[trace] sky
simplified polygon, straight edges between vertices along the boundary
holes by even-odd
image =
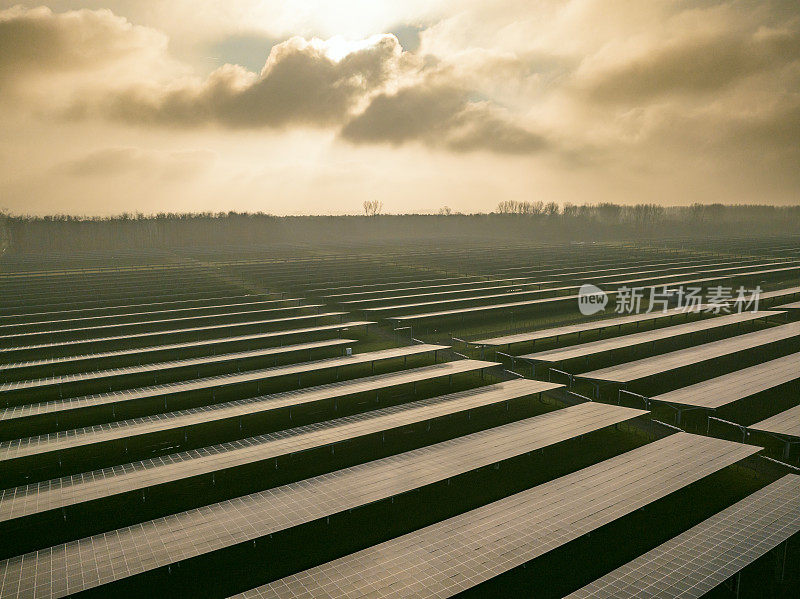
[[[366,200],[380,200],[385,212],[489,212],[502,200],[587,204],[602,202],[682,205],[694,203],[799,204],[800,198],[800,4],[795,0],[514,0],[294,1],[258,0],[53,0],[47,4],[0,1],[0,209],[15,214],[107,215],[128,212],[260,211],[275,214],[357,214]]]

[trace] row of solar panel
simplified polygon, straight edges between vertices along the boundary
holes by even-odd
[[[248,301],[204,306],[174,307],[158,309],[130,310],[114,314],[90,315],[64,313],[51,315],[42,314],[24,321],[15,320],[14,322],[3,323],[11,317],[0,318],[0,336],[27,330],[31,331],[48,329],[52,331],[107,323],[114,324],[156,320],[161,316],[175,318],[200,314],[201,312],[220,313],[230,312],[247,306],[265,309],[271,305],[275,305],[292,300],[270,300],[262,299],[258,301]],[[556,283],[556,281],[523,282],[526,279],[490,279],[483,281],[426,287],[433,290],[422,295],[435,298],[450,294],[479,293],[483,290],[495,289],[507,291],[509,287],[524,285],[530,286]],[[620,275],[600,275],[608,269],[597,271],[576,271],[557,274],[558,278],[570,278],[592,276],[593,280],[599,280]],[[677,269],[668,265],[657,269],[641,272],[665,274]],[[397,292],[387,292],[389,297],[404,298],[419,297],[415,295],[404,294],[397,296]],[[375,300],[356,300],[342,302],[354,308],[361,302]],[[448,288],[453,285],[474,287],[471,289],[454,291]],[[713,263],[709,266],[736,264],[735,262]],[[679,267],[678,269],[696,268],[696,265]],[[513,282],[512,286],[501,284],[505,282]],[[335,295],[329,295],[325,300],[330,300]],[[151,304],[150,308],[159,308]]]

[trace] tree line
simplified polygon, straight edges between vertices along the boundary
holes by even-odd
[[[435,214],[381,214],[382,203],[365,206],[365,216],[291,216],[279,217],[264,213],[162,213],[153,215],[131,214],[103,217],[0,215],[0,251],[6,253],[159,248],[232,245],[306,244],[455,237],[482,239],[522,239],[534,237],[543,241],[599,241],[652,238],[797,235],[800,231],[800,206],[722,205],[663,206],[652,204],[623,205],[608,203],[580,205],[506,200],[500,203],[493,213],[461,214],[444,207]]]

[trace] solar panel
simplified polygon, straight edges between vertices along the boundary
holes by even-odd
[[[676,404],[714,409],[800,378],[800,352],[789,355],[752,366],[652,397],[653,400]]]
[[[800,405],[798,405],[766,419],[751,425],[747,427],[754,430],[762,431],[789,437],[800,437]],[[795,372],[796,376],[800,378],[800,373]]]
[[[287,323],[291,323],[304,320],[314,320],[327,317],[344,316],[347,312],[327,312],[322,313],[282,318],[239,322],[157,331],[152,331],[127,335],[91,338],[30,345],[0,348],[1,353],[48,349],[81,345],[90,345],[103,342],[118,341],[127,341],[152,337],[157,337],[181,334],[220,330],[230,330],[238,328]]]
[[[538,340],[591,331],[600,331],[606,328],[621,327],[625,325],[671,317],[677,315],[691,313],[682,308],[674,308],[664,311],[657,311],[635,314],[619,317],[594,320],[556,327],[468,342],[472,345],[483,346],[497,346],[508,345],[516,343],[533,342]]]
[[[285,306],[286,302],[300,302],[300,298],[286,298],[275,300],[263,300],[211,305],[164,309],[160,310],[127,312],[112,314],[85,316],[70,316],[63,318],[53,318],[46,320],[32,320],[1,324],[0,331],[10,331],[16,328],[25,327],[36,327],[48,325],[71,324],[93,321],[111,321],[136,317],[145,317],[140,319],[134,319],[130,324],[149,321],[146,317],[154,317],[164,315],[168,316],[174,313],[205,311],[211,310],[216,312],[208,315],[222,316],[231,313],[227,310],[244,307],[281,305]],[[0,317],[0,323],[2,323],[4,317]]]
[[[319,448],[398,428],[558,389],[563,385],[523,379],[491,385],[336,419],[180,453],[4,490],[0,494],[0,521],[6,521],[91,500],[220,471],[227,469]],[[595,408],[583,408],[569,412],[577,423],[585,413],[595,412]]]
[[[57,298],[52,295],[52,286],[44,292],[24,295],[18,292],[6,297],[2,307],[4,311],[19,314],[24,311],[35,313],[46,311],[61,311],[91,307],[95,308],[139,300],[149,303],[162,302],[169,303],[192,300],[199,301],[206,299],[209,293],[232,293],[238,288],[221,283],[211,283],[203,281],[201,291],[199,286],[176,291],[176,280],[164,285],[155,285],[151,282],[138,282],[134,285],[121,286],[117,281],[91,290],[78,290],[59,287],[59,293]]]
[[[656,262],[637,260],[624,261],[630,265],[625,267],[575,270],[576,267],[539,269],[528,266],[494,269],[494,272],[526,271],[520,274],[546,272],[550,276],[560,278],[577,275],[596,275],[600,273],[618,272],[646,267],[666,267],[673,266],[675,270],[694,268],[698,266],[720,266],[758,261],[752,259],[714,262],[710,259],[698,259],[693,257],[689,259],[664,262]],[[313,288],[308,291],[314,295],[323,292],[338,291],[334,294],[321,295],[329,300],[340,300],[344,297],[352,297],[394,291],[402,292],[410,290],[460,286],[465,285],[478,285],[486,282],[509,281],[518,280],[523,277],[519,275],[514,278],[475,280],[463,283],[445,284],[406,287],[394,288],[388,288],[390,284],[385,283],[329,288]],[[477,278],[473,277],[457,277],[449,279],[434,279],[433,281],[454,280],[468,280]],[[361,289],[361,291],[343,291],[343,290]],[[420,280],[419,283],[431,281]],[[709,261],[711,264],[702,264]]]
[[[543,280],[529,281],[526,279],[506,279],[512,283],[501,285],[493,285],[466,289],[448,290],[400,295],[392,295],[363,299],[344,301],[338,303],[354,309],[371,309],[361,307],[369,304],[401,300],[408,300],[414,298],[433,298],[440,297],[444,295],[462,295],[481,292],[489,292],[507,290],[515,290],[524,287],[540,287],[541,285],[554,283],[557,281],[549,281]],[[508,291],[505,291],[498,296],[508,295]],[[484,283],[499,282],[496,280],[491,280]],[[476,297],[468,297],[464,300],[476,299]],[[488,297],[496,297],[499,295],[492,295]]]
[[[759,295],[759,300],[768,300],[776,298],[780,298],[800,294],[800,286],[796,286],[794,287],[784,288],[768,291],[761,292]]]
[[[579,286],[571,286],[529,290],[514,292],[509,292],[481,295],[460,298],[440,299],[441,300],[384,306],[361,308],[365,315],[376,316],[380,316],[384,313],[412,308],[427,307],[434,307],[447,304],[453,304],[464,303],[479,300],[479,301],[503,298],[513,298],[527,296],[539,296],[543,295],[552,296],[554,292],[579,289]]]
[[[555,283],[555,281],[536,279],[536,277],[515,277],[517,278],[489,279],[464,283],[411,287],[378,291],[367,291],[351,293],[324,295],[323,298],[332,301],[354,307],[368,302],[384,301],[417,297],[433,296],[443,294],[450,294],[471,293],[519,286],[540,285]],[[353,297],[357,299],[343,300],[339,298]],[[363,295],[369,295],[374,297],[362,298]],[[437,291],[426,291],[434,288]]]
[[[132,328],[145,328],[160,324],[173,323],[178,325],[182,322],[190,321],[195,322],[213,321],[222,317],[267,314],[273,315],[298,311],[307,308],[317,308],[324,307],[323,303],[265,309],[259,309],[198,316],[174,317],[152,320],[118,323],[111,323],[99,325],[70,328],[51,329],[38,331],[20,332],[0,335],[0,342],[14,342],[21,339],[27,339],[32,340],[38,337],[50,337],[56,335],[70,335],[74,333],[81,333],[95,331],[111,331],[115,329]]]
[[[360,291],[322,295],[323,298],[346,304],[413,297],[419,297],[423,295],[435,295],[439,293],[452,293],[451,288],[485,285],[489,283],[503,283],[516,284],[536,277],[530,276],[518,276],[511,278],[494,278],[483,281],[473,281],[465,283],[458,283],[405,287],[389,289],[374,289],[367,291]],[[704,260],[694,260],[690,261],[641,264],[624,268],[608,268],[589,270],[566,269],[566,271],[546,276],[554,278],[574,277],[580,275],[595,282],[602,279],[624,276],[634,276],[651,273],[662,273],[666,271],[692,269],[701,266],[708,268],[715,266],[721,267],[736,264],[743,264],[741,260],[718,262],[703,264]],[[437,292],[408,294],[409,291],[417,291],[427,289],[437,289],[442,291]],[[538,280],[527,284],[542,285],[558,281]],[[343,298],[358,298],[365,295],[380,296],[362,300],[354,299],[342,301]],[[618,271],[628,271],[648,267],[657,267],[650,270],[640,270],[635,272],[623,273]],[[758,265],[748,264],[738,268],[750,268]],[[529,267],[520,267],[520,269],[535,272]],[[483,287],[487,290],[500,287]],[[371,284],[364,287],[376,287]],[[506,269],[500,269],[496,272],[501,272]],[[317,289],[311,291],[327,291]],[[467,289],[465,293],[475,289]],[[613,273],[604,275],[599,273]]]
[[[659,280],[658,285],[671,284],[670,279],[715,272],[724,272],[777,264],[783,264],[780,262],[722,268],[715,268],[672,274],[665,274],[660,270],[648,270],[623,274],[617,274],[592,277],[592,282],[597,283],[605,279],[623,276],[637,278],[626,278],[607,281],[606,284],[616,286],[633,284],[648,281]],[[578,290],[581,285],[570,285],[551,288],[468,297],[457,299],[442,299],[438,301],[431,301],[365,308],[363,312],[378,315],[385,312],[403,309],[463,302],[468,302],[472,300],[495,299],[505,297],[511,297],[547,294],[548,292]],[[402,296],[392,296],[367,300],[360,300],[366,302],[398,300],[406,297],[437,296],[436,292],[427,294]],[[360,301],[342,302],[348,304],[358,304]],[[652,276],[645,277],[639,276],[653,272]],[[551,283],[554,281],[545,281],[531,284]],[[491,290],[495,288],[490,287],[484,289]],[[526,285],[521,283],[516,286]]]
[[[375,321],[351,321],[334,324],[296,329],[283,330],[226,337],[221,337],[187,342],[127,349],[89,354],[81,354],[11,363],[0,364],[0,373],[41,366],[61,364],[83,361],[95,362],[107,358],[115,358],[133,355],[139,356],[149,353],[221,345],[245,341],[260,340],[292,336],[300,336],[305,334],[332,331],[337,331],[375,324]]]
[[[110,378],[119,378],[150,373],[155,373],[190,367],[198,367],[227,362],[234,362],[245,359],[280,355],[294,352],[336,347],[342,345],[358,343],[352,339],[333,339],[285,346],[263,348],[227,354],[219,354],[171,361],[121,367],[112,369],[71,374],[47,378],[0,383],[0,394],[29,389],[40,389],[54,386],[59,387],[72,383],[94,381]]]
[[[467,276],[460,276],[440,278],[397,281],[385,281],[377,283],[326,287],[311,287],[306,291],[312,295],[318,295],[327,300],[338,300],[344,297],[354,296],[369,293],[381,293],[394,290],[413,289],[448,286],[456,286],[472,284],[482,284],[486,281],[482,275],[471,275]],[[434,283],[422,287],[416,286],[420,283]],[[462,281],[458,283],[440,283],[444,281]],[[414,287],[402,287],[406,285],[414,285]],[[345,291],[357,289],[360,291]]]
[[[678,433],[671,436],[565,476],[391,540],[238,595],[243,598],[307,597],[316,599],[341,597],[343,587],[354,596],[370,593],[379,596],[450,597],[525,563],[757,452],[759,448],[686,433]]]
[[[541,295],[559,291],[576,291],[580,289],[580,285],[565,286],[508,293],[486,295],[470,297],[458,299],[447,299],[418,303],[412,303],[371,308],[367,308],[363,310],[366,313],[378,315],[383,312],[392,311],[400,309],[413,308],[427,306],[435,306],[445,304],[464,302],[468,302],[474,300],[495,299],[505,297],[514,297],[532,295]],[[678,274],[660,276],[608,281],[607,284],[614,286],[626,285],[659,279],[664,281],[658,285],[669,284],[668,279],[687,276],[694,273],[676,273]],[[594,279],[595,281],[606,277],[598,277]],[[629,273],[634,275],[639,273]]]
[[[462,315],[486,311],[503,310],[549,304],[566,301],[576,302],[579,296],[577,293],[568,295],[515,302],[465,308],[417,314],[412,314],[401,316],[390,316],[389,319],[401,322],[458,315]],[[732,277],[732,275],[669,282],[668,285],[675,287],[682,285],[692,285],[700,283],[712,282],[724,280]],[[664,288],[664,284],[639,287],[635,289],[657,289]],[[612,296],[617,292],[613,290],[606,292],[608,296]]]
[[[569,595],[568,599],[601,599],[642,597],[698,599],[757,559],[800,531],[800,476],[787,475],[658,547]]]
[[[400,316],[390,316],[389,320],[406,321],[417,320],[467,314],[484,311],[503,310],[521,307],[527,307],[567,300],[577,300],[578,295],[567,295],[550,298],[544,298],[524,301],[466,308]],[[788,271],[800,270],[800,265],[780,268],[750,271],[739,273],[676,281],[667,281],[653,285],[648,285],[635,288],[640,289],[657,289],[662,288],[666,285],[672,288],[703,283],[717,282],[741,277],[756,276]],[[607,295],[612,296],[616,291],[608,291]],[[682,277],[692,273],[681,273]],[[758,265],[748,265],[754,267]]]
[[[516,422],[375,461],[245,496],[22,555],[0,562],[0,593],[5,597],[60,597],[280,531],[387,498],[537,449],[641,415],[643,411],[595,403],[587,403]],[[683,458],[682,481],[723,467],[758,449],[713,439],[701,443],[690,436],[683,445],[703,446],[703,455],[691,450],[678,452]],[[648,462],[664,466],[657,452],[649,451]],[[693,468],[686,467],[689,458],[698,458]],[[573,418],[580,411],[586,418]],[[658,449],[666,445],[658,441]]]
[[[778,311],[750,311],[723,315],[692,322],[600,340],[539,352],[521,355],[516,357],[537,362],[546,362],[555,363],[599,354],[673,338],[733,325],[777,315],[785,313]]]
[[[387,319],[402,322],[444,317],[465,315],[482,312],[528,307],[566,301],[576,301],[579,295],[567,295],[563,296],[551,297],[515,302],[477,306],[457,309],[396,316],[389,316]]]
[[[575,270],[574,266],[563,270],[571,271],[552,276],[583,275],[595,274],[599,272],[609,272],[629,270],[634,270],[638,268],[654,266],[664,267],[672,265],[681,270],[691,269],[700,266],[706,267],[721,266],[739,265],[743,268],[755,267],[759,265],[752,263],[760,261],[756,259],[736,260],[730,260],[719,262],[714,262],[715,259],[700,259],[697,257],[693,257],[683,260],[642,264],[640,260],[624,260],[623,262],[633,266],[610,268],[605,268],[601,270]],[[499,272],[508,272],[528,269],[531,267],[511,267],[496,269]],[[619,263],[619,260],[610,260],[616,264]],[[778,262],[775,264],[781,264],[784,262]],[[624,274],[620,272],[620,277]]]
[[[356,288],[369,288],[369,290],[363,291],[342,292],[341,289],[353,289],[349,287],[340,288],[339,293],[322,295],[324,299],[346,303],[354,303],[359,300],[343,301],[341,299],[351,297],[356,298],[367,295],[384,295],[389,298],[395,293],[408,295],[406,292],[429,289],[442,289],[445,293],[451,288],[456,288],[470,285],[477,286],[485,285],[489,283],[510,283],[531,279],[535,277],[524,272],[519,276],[508,278],[496,278],[458,283],[431,285],[420,285],[381,289],[382,284],[358,286]],[[687,265],[687,261],[679,262],[640,264],[623,268],[609,268],[589,270],[559,269],[554,270],[548,269],[544,272],[554,272],[547,277],[560,278],[576,275],[596,275],[608,272],[630,270],[651,266],[664,268],[676,265],[683,265],[678,268],[666,268],[672,270],[694,268],[704,261],[694,261]],[[741,261],[720,262],[704,265],[705,266],[719,266],[737,263]],[[518,267],[533,273],[539,272],[531,267]],[[332,291],[329,289],[312,289],[311,292]],[[543,280],[534,283],[541,284],[556,282]],[[507,269],[500,269],[496,272],[501,272]],[[559,270],[566,270],[566,272],[555,272]],[[623,276],[619,274],[606,276]]]
[[[0,322],[5,322],[13,319],[26,318],[37,316],[49,317],[53,315],[79,315],[88,312],[108,312],[116,310],[124,310],[119,314],[125,314],[124,309],[131,308],[135,310],[140,310],[145,307],[183,306],[190,304],[202,304],[205,302],[210,302],[200,307],[212,307],[219,304],[213,303],[219,301],[242,300],[251,299],[255,297],[262,297],[269,294],[247,294],[249,295],[229,296],[221,296],[198,299],[182,300],[163,302],[149,302],[132,304],[112,305],[97,307],[47,311],[43,312],[26,312],[0,315]],[[273,300],[278,302],[287,300]]]
[[[4,421],[41,416],[47,414],[63,413],[82,409],[111,405],[148,398],[163,397],[192,391],[209,390],[226,386],[251,382],[258,382],[285,376],[316,372],[326,369],[332,369],[396,358],[401,358],[439,351],[448,348],[447,346],[424,344],[403,347],[286,365],[231,374],[226,374],[180,382],[157,385],[33,404],[13,406],[0,412],[0,421]]]
[[[195,426],[285,409],[292,410],[311,403],[329,400],[335,400],[359,393],[365,393],[402,385],[415,384],[441,377],[467,373],[499,365],[495,362],[485,362],[478,360],[457,360],[432,365],[323,385],[244,399],[184,410],[114,422],[9,441],[0,443],[0,462],[58,452],[65,456],[71,450],[91,445],[144,436],[174,429],[188,430]]]
[[[751,350],[795,337],[800,335],[800,323],[791,323],[691,347],[576,375],[576,378],[623,383],[633,381],[739,352]]]

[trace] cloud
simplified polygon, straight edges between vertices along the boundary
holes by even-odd
[[[415,141],[456,152],[483,150],[505,153],[527,153],[548,147],[544,138],[514,123],[514,116],[495,105],[478,89],[480,81],[499,71],[497,55],[472,51],[464,69],[404,51],[395,34],[380,34],[356,42],[337,37],[325,40],[294,37],[272,46],[260,74],[238,65],[226,64],[204,78],[175,76],[169,80],[143,77],[125,81],[107,74],[76,86],[68,108],[59,112],[72,121],[104,119],[136,126],[193,129],[211,125],[227,129],[314,127],[341,130],[342,137],[356,143],[388,143],[396,145]],[[32,45],[33,50],[15,50],[3,58],[14,73],[89,72],[110,65],[119,70],[121,63],[167,54],[165,37],[152,30],[135,26],[106,10],[81,10],[57,14],[47,9],[13,9],[0,13],[15,47]]]
[[[364,143],[375,142],[387,142],[393,144],[400,144],[408,141],[427,138],[433,140],[443,137],[454,115],[461,112],[467,106],[463,91],[447,85],[427,85],[423,84],[404,88],[393,94],[382,93],[376,96],[365,110],[344,127],[342,136],[351,141]]]
[[[439,207],[453,185],[461,185],[465,204],[446,203],[455,209],[481,209],[482,197],[495,197],[499,191],[520,200],[530,195],[553,201],[797,202],[800,118],[800,8],[796,0],[649,0],[533,0],[439,0],[381,3],[280,2],[276,0],[173,0],[52,0],[46,8],[0,10],[0,154],[0,180],[29,182],[16,187],[16,203],[26,208],[31,197],[57,211],[64,202],[108,211],[108,197],[191,209],[202,195],[219,210],[232,201],[240,172],[257,172],[268,164],[273,171],[240,193],[245,200],[273,211],[330,210],[329,201],[359,203],[391,182],[397,199],[427,197],[422,207]],[[172,152],[194,147],[212,148],[218,157],[206,161],[172,156]],[[337,188],[319,172],[341,173],[343,161],[354,165]],[[164,184],[164,172],[182,173]],[[82,7],[107,7],[114,10],[70,10]],[[47,189],[34,186],[51,176]],[[189,176],[205,168],[210,176]]]
[[[56,14],[46,7],[30,9],[15,7],[0,12],[0,85],[25,82],[31,78],[59,74],[95,71],[124,62],[141,62],[163,53],[167,46],[167,39],[163,34],[148,28],[135,26],[107,10],[79,10]]]
[[[331,126],[343,122],[365,95],[380,87],[391,77],[402,52],[396,37],[380,34],[340,58],[332,54],[337,51],[346,52],[338,41],[332,43],[295,37],[273,47],[261,74],[256,74],[240,66],[226,65],[218,69],[203,81],[179,81],[169,86],[137,86],[96,99],[80,102],[72,111],[73,116],[87,116],[94,112],[134,124],[154,124],[183,127],[213,124],[234,128],[283,127],[291,125]]]
[[[469,102],[467,91],[453,85],[424,82],[404,88],[392,94],[382,93],[374,97],[366,109],[347,124],[341,132],[343,138],[354,143],[386,143],[396,145],[412,141],[420,141],[432,147],[442,147],[459,152],[478,150],[486,150],[504,153],[524,153],[542,150],[549,145],[545,138],[515,124],[487,102]]]
[[[341,137],[355,143],[388,143],[396,145],[414,141],[456,152],[484,150],[502,153],[528,153],[549,147],[544,138],[514,123],[513,117],[488,101],[471,101],[474,92],[460,84],[453,68],[439,63],[432,57],[423,60],[403,51],[395,35],[383,34],[356,43],[337,38],[325,41],[295,37],[272,47],[263,70],[258,75],[238,65],[226,65],[216,70],[203,80],[180,80],[170,85],[136,85],[95,98],[84,98],[73,106],[69,114],[76,119],[98,114],[131,124],[188,128],[212,125],[235,129],[310,126],[342,129]],[[417,80],[415,84],[402,86],[403,80]]]
[[[667,95],[682,94],[705,94],[717,92],[752,75],[777,70],[800,59],[800,30],[782,29],[770,29],[762,27],[751,33],[725,31],[711,35],[693,35],[671,40],[640,52],[638,56],[625,55],[615,64],[594,66],[603,62],[603,53],[588,60],[577,73],[580,84],[594,100],[637,103]]]

